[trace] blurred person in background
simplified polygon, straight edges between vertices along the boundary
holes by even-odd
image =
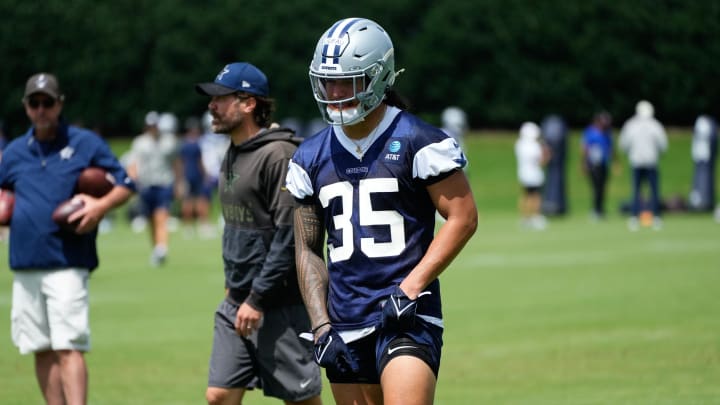
[[[206,174],[205,195],[211,206],[213,202],[213,198],[217,190],[222,162],[230,144],[230,140],[227,134],[218,134],[212,131],[212,116],[210,111],[205,111],[202,117],[202,123],[203,133],[200,140],[200,144],[203,164]],[[221,213],[217,220],[219,229],[222,230],[223,226],[223,219]]]
[[[444,109],[441,116],[442,125],[441,129],[452,138],[456,140],[462,149],[465,150],[465,141],[464,143],[465,135],[468,130],[468,125],[467,116],[464,110],[456,106],[451,106]],[[465,167],[466,173],[468,168],[468,164]]]
[[[148,218],[152,248],[150,261],[153,266],[161,266],[166,260],[169,247],[169,233],[168,224],[170,217],[170,210],[176,193],[180,188],[179,183],[182,179],[182,163],[179,157],[179,145],[176,134],[178,126],[177,118],[169,113],[159,114],[151,110],[145,117],[146,131],[135,138],[131,144],[128,168],[128,173],[136,182],[138,189],[144,216]]]
[[[612,160],[614,156],[614,151],[612,138],[611,117],[607,112],[603,111],[595,114],[591,124],[583,130],[581,142],[581,167],[583,174],[587,176],[592,190],[592,219],[597,220],[604,219],[606,214],[605,207],[605,193],[610,171]]]
[[[106,143],[96,133],[67,124],[61,116],[64,105],[64,97],[56,77],[48,73],[39,73],[29,77],[22,102],[32,126],[27,132],[10,143],[5,150],[0,165],[0,187],[12,190],[15,194],[15,204],[10,224],[9,265],[14,275],[12,291],[11,324],[13,342],[22,354],[34,353],[36,378],[47,404],[87,404],[88,371],[84,355],[90,348],[89,305],[89,277],[99,264],[96,247],[97,225],[107,212],[125,202],[133,192],[134,185]],[[89,166],[104,168],[118,180],[114,188],[100,199],[75,192],[78,175]],[[83,207],[69,217],[70,221],[80,220],[75,232],[63,230],[51,219],[56,206],[72,198],[83,200]],[[28,397],[26,403],[36,403]]]
[[[300,294],[295,263],[293,233],[293,198],[284,186],[289,160],[301,141],[291,130],[270,125],[275,101],[269,97],[269,86],[266,75],[253,65],[245,62],[227,64],[212,82],[196,84],[196,92],[211,97],[209,104],[213,132],[227,134],[232,141],[220,171],[219,194],[222,212],[226,222],[223,234],[222,252],[225,276],[225,297],[216,310],[206,398],[209,404],[241,404],[247,389],[262,388],[265,395],[281,399],[287,404],[319,405],[322,382],[319,367],[313,362],[311,342],[299,338],[300,334],[310,329],[310,322]]]
[[[668,144],[666,132],[662,124],[654,118],[654,107],[650,102],[643,100],[637,103],[634,116],[627,120],[621,130],[618,142],[619,148],[627,154],[629,164],[632,169],[632,198],[631,215],[628,221],[628,228],[632,231],[638,230],[640,225],[639,216],[641,212],[641,187],[646,182],[650,189],[650,208],[652,212],[652,223],[653,229],[658,230],[662,228],[660,192],[660,180],[659,161],[661,154],[667,150]]]
[[[202,158],[202,153],[200,145],[200,138],[202,134],[201,123],[196,117],[189,117],[185,123],[185,131],[180,148],[179,154],[182,161],[183,179],[180,191],[181,215],[185,236],[192,236],[196,234],[202,237],[210,237],[214,234],[208,222],[210,204],[206,188],[208,180]]]
[[[288,173],[287,188],[296,197],[295,238],[298,275],[304,300],[312,321],[312,338],[315,343],[315,360],[324,368],[337,404],[431,404],[434,399],[440,362],[444,327],[439,277],[469,240],[477,227],[477,209],[464,169],[466,158],[457,141],[406,111],[406,103],[392,88],[398,73],[395,69],[394,48],[388,33],[374,21],[361,18],[347,18],[337,22],[319,38],[309,70],[313,93],[322,115],[329,126],[304,141],[293,156]],[[445,220],[435,233],[435,211],[439,211]]]
[[[692,187],[689,197],[689,206],[692,211],[713,211],[715,204],[715,170],[717,158],[717,146],[718,142],[717,129],[717,125],[714,119],[707,115],[700,115],[695,122],[693,133],[693,138],[691,148],[691,155],[694,165],[694,169]]]
[[[547,224],[546,218],[541,214],[541,204],[542,200],[541,193],[545,178],[544,167],[550,159],[550,150],[542,143],[540,127],[534,122],[526,122],[521,125],[518,138],[515,143],[514,148],[517,165],[517,178],[522,188],[519,203],[519,208],[521,216],[521,224],[525,227],[532,229],[541,230],[545,228]]]

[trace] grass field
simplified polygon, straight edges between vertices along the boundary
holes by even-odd
[[[619,170],[611,180],[609,205],[612,211],[606,222],[589,222],[589,189],[576,169],[577,135],[570,141],[571,157],[568,163],[569,215],[552,219],[546,232],[533,232],[520,229],[515,207],[517,195],[511,137],[483,133],[469,138],[470,175],[481,216],[477,233],[457,260],[442,276],[446,328],[444,353],[435,403],[439,404],[719,404],[720,398],[720,226],[707,214],[667,214],[663,231],[628,232],[616,206],[628,196],[627,169]],[[150,246],[146,234],[134,234],[121,220],[113,232],[99,236],[101,265],[91,280],[91,316],[93,351],[88,355],[91,405],[160,404],[175,405],[203,403],[212,331],[212,314],[222,295],[223,280],[219,239],[185,239],[180,232],[172,234],[170,258],[166,268],[154,269],[149,266]],[[0,404],[41,404],[30,356],[19,356],[10,339],[9,324],[11,272],[7,271],[7,245],[0,247]],[[661,163],[663,193],[687,195],[692,172],[688,136],[673,135],[670,152]],[[279,404],[254,391],[247,396],[245,404]],[[333,403],[328,386],[323,395],[325,403]]]

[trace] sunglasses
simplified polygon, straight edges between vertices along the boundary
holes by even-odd
[[[39,108],[41,104],[45,109],[49,109],[55,106],[56,100],[51,98],[46,98],[41,100],[35,99],[29,99],[27,102],[30,108],[35,109]]]

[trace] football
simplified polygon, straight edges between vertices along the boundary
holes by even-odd
[[[77,180],[76,189],[78,193],[87,194],[96,198],[100,198],[109,192],[114,187],[116,182],[113,176],[104,169],[97,167],[88,167],[82,171]]]
[[[71,223],[68,219],[70,215],[81,209],[84,205],[83,201],[79,199],[71,199],[61,203],[54,211],[52,215],[53,221],[62,229],[66,231],[75,232],[80,220],[79,218]]]
[[[14,194],[8,190],[0,189],[0,226],[8,225],[11,219],[14,206]]]

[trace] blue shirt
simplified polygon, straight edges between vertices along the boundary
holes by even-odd
[[[13,190],[15,194],[15,202],[10,227],[9,256],[10,268],[14,270],[33,269],[47,269],[77,267],[93,270],[99,265],[96,250],[96,232],[80,235],[61,231],[51,218],[52,213],[57,206],[74,195],[76,182],[81,171],[90,166],[102,167],[114,176],[118,184],[134,189],[134,185],[106,143],[96,134],[88,130],[61,124],[55,139],[48,142],[39,142],[34,137],[32,128],[24,135],[12,141],[4,151],[0,167],[0,187]]]
[[[602,132],[597,127],[590,125],[584,130],[582,139],[583,145],[586,151],[586,161],[585,163],[591,166],[607,166],[610,162],[612,150],[612,143],[611,134],[609,132]]]
[[[331,322],[340,331],[357,329],[375,325],[379,322],[382,303],[423,257],[434,236],[436,209],[426,190],[427,186],[446,177],[466,164],[465,158],[457,142],[440,130],[423,122],[413,115],[389,107],[378,131],[382,131],[361,158],[352,153],[355,145],[347,142],[343,145],[337,127],[328,127],[302,143],[290,162],[287,187],[300,203],[319,205],[326,233],[329,278],[328,309]],[[439,281],[435,280],[426,288],[431,294],[418,301],[418,314],[439,325],[442,321]]]
[[[182,143],[180,149],[180,156],[182,160],[185,179],[189,184],[201,184],[203,181],[203,177],[202,158],[200,145],[198,139],[190,140],[185,139]]]

